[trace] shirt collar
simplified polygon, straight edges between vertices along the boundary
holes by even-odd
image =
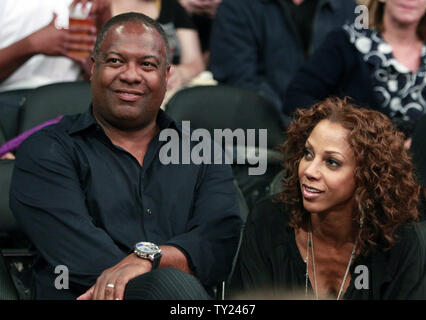
[[[97,126],[99,125],[92,113],[92,106],[91,104],[87,111],[79,115],[74,123],[69,130],[69,134],[73,134],[76,133],[81,132],[93,126]],[[160,130],[172,127],[180,131],[180,127],[176,125],[175,121],[161,109],[160,109],[158,113],[156,121],[159,126]]]

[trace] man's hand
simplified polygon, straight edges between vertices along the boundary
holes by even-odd
[[[124,296],[125,288],[128,282],[132,279],[136,277],[152,270],[152,263],[148,260],[137,257],[133,252],[114,266],[104,271],[98,278],[95,285],[93,286],[83,294],[76,299],[79,300],[122,300]],[[186,257],[182,251],[173,246],[164,245],[160,246],[162,252],[160,267],[171,267],[179,269],[189,274],[193,274],[192,270],[189,267]]]
[[[54,12],[52,19],[48,25],[40,29],[29,36],[30,43],[32,50],[34,54],[43,54],[49,56],[65,56],[67,52],[65,46],[67,40],[68,34],[68,30],[64,29],[56,29],[55,23],[58,15]]]
[[[90,1],[92,4],[89,14],[89,16],[94,18],[95,20],[95,24],[98,31],[99,31],[103,24],[112,17],[111,10],[111,5],[110,0],[75,0],[71,3],[71,7],[74,7],[77,3],[81,3],[82,5],[83,10]]]
[[[33,49],[32,49],[35,54],[43,54],[49,56],[64,56],[72,59],[81,64],[85,61],[85,58],[81,58],[81,55],[72,54],[71,51],[78,51],[84,53],[88,53],[87,56],[90,56],[96,39],[96,28],[89,26],[79,26],[71,27],[68,29],[57,29],[55,24],[58,14],[54,13],[51,21],[48,25],[33,33],[30,37],[30,42]]]
[[[90,78],[92,61],[91,63],[91,57],[96,39],[96,29],[94,26],[80,25],[75,25],[68,27],[69,34],[67,40],[65,44],[65,48],[67,49],[66,56],[79,64],[82,71],[82,75],[84,80],[88,81]]]
[[[125,287],[130,280],[144,273],[151,271],[152,265],[150,261],[137,257],[133,252],[116,265],[104,271],[97,280],[95,285],[92,287],[82,295],[77,298],[77,300],[122,300],[124,296]]]

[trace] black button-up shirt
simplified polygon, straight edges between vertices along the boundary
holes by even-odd
[[[178,248],[185,254],[192,269],[204,285],[208,287],[218,283],[228,275],[237,246],[241,222],[231,169],[229,165],[200,164],[163,165],[158,154],[164,144],[157,135],[150,143],[142,165],[128,152],[112,143],[89,111],[84,114],[64,117],[60,123],[47,127],[28,138],[19,148],[12,181],[10,196],[11,209],[26,234],[39,252],[39,258],[35,268],[36,298],[75,298],[93,285],[102,271],[116,264],[125,257],[138,241],[148,241],[161,245],[170,245]],[[166,128],[175,129],[182,138],[182,129],[161,110],[156,120],[161,130]],[[54,268],[64,265],[69,271],[69,289],[56,289],[54,280],[65,275]]]

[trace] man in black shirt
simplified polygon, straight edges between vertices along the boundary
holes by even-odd
[[[10,194],[11,207],[18,221],[40,254],[35,269],[35,297],[41,299],[200,299],[209,298],[207,291],[227,277],[237,245],[241,223],[230,166],[213,164],[164,165],[160,157],[160,150],[164,143],[158,138],[162,129],[175,129],[182,138],[185,134],[160,108],[165,92],[170,69],[166,36],[157,23],[142,14],[130,13],[116,16],[107,22],[99,34],[94,53],[91,81],[92,93],[92,107],[84,114],[64,117],[61,122],[37,132],[24,142],[19,149]],[[66,286],[57,286],[57,266],[69,273]]]

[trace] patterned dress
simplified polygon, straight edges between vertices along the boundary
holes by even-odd
[[[350,41],[360,53],[363,57],[364,61],[372,66],[374,71],[372,75],[373,88],[375,97],[383,113],[388,114],[399,127],[413,127],[418,120],[426,111],[426,45],[424,44],[422,49],[420,66],[416,72],[413,72],[396,60],[392,52],[392,48],[381,36],[376,29],[359,29],[353,24],[343,26],[344,30],[348,33]]]

